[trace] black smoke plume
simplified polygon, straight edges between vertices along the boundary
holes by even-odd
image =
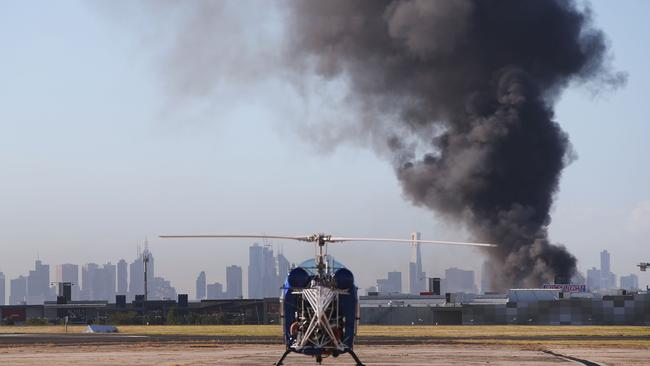
[[[349,99],[360,114],[360,131],[382,141],[388,147],[405,194],[414,204],[427,207],[451,220],[464,223],[476,240],[497,243],[499,247],[488,251],[499,289],[508,286],[537,286],[556,277],[570,278],[576,268],[576,259],[562,246],[550,243],[547,232],[552,204],[562,171],[573,156],[568,137],[555,120],[553,106],[560,94],[570,82],[615,87],[625,81],[625,75],[610,71],[607,43],[603,33],[592,26],[590,10],[567,0],[525,1],[516,0],[430,1],[329,0],[290,2],[288,35],[290,63],[297,69],[308,70],[328,79],[343,78],[349,86]]]

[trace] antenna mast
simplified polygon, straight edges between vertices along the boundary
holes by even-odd
[[[148,298],[148,266],[149,258],[148,241],[145,237],[145,249],[142,256],[144,271],[144,301],[146,302]]]

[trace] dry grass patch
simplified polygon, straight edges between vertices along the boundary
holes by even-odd
[[[382,337],[419,337],[434,340],[438,339],[466,343],[515,344],[568,344],[611,345],[615,344],[641,346],[650,346],[650,340],[630,339],[640,337],[650,337],[650,327],[632,326],[378,326],[364,325],[359,328],[358,335],[365,338]],[[282,329],[277,325],[190,325],[157,326],[124,325],[117,328],[121,334],[160,335],[202,335],[244,337],[281,337]],[[64,333],[64,326],[0,326],[0,333]],[[81,333],[86,326],[68,326],[68,333]],[[576,339],[553,339],[566,337]],[[613,336],[621,339],[612,340]]]
[[[650,336],[650,327],[634,326],[511,326],[371,326],[367,325],[359,327],[359,335],[370,337],[376,336],[409,337],[454,338],[492,337],[496,338],[503,337],[588,337],[613,337],[617,336],[626,337]]]

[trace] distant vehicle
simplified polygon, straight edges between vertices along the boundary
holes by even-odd
[[[194,238],[205,239],[242,238],[283,239],[314,243],[317,247],[315,258],[304,262],[290,271],[281,292],[282,326],[286,348],[284,353],[275,365],[281,365],[288,354],[292,352],[313,356],[319,365],[326,356],[337,357],[342,354],[349,353],[358,366],[364,366],[353,350],[354,342],[359,320],[359,303],[353,273],[341,264],[331,259],[326,253],[326,244],[355,241],[360,242],[389,242],[441,244],[486,247],[495,247],[495,244],[444,241],[370,238],[336,237],[320,233],[307,236],[241,235],[165,235],[160,238],[175,238],[179,239]]]
[[[647,269],[650,265],[650,263],[646,263],[642,262],[643,263],[638,264],[638,268],[639,267],[641,271],[646,271]]]

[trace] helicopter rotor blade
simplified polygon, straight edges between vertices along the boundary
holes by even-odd
[[[360,242],[383,242],[406,243],[440,244],[445,245],[474,246],[477,247],[496,247],[498,245],[486,243],[462,242],[450,241],[428,240],[395,239],[391,238],[346,237],[334,237],[329,235],[319,234],[304,236],[289,236],[267,235],[245,235],[230,234],[226,235],[161,235],[160,238],[167,239],[230,239],[273,239],[294,240],[306,242],[317,242],[321,240],[325,243],[349,242],[353,241]]]
[[[313,236],[287,236],[265,235],[161,235],[158,237],[165,239],[200,239],[223,238],[242,239],[246,238],[257,239],[281,239],[302,241],[309,242],[314,241]]]
[[[346,242],[350,241],[367,242],[386,242],[409,243],[438,244],[449,245],[471,246],[482,247],[497,247],[497,245],[488,243],[462,242],[450,241],[428,240],[395,239],[387,238],[368,238],[346,237],[331,237],[329,241],[332,242]]]

